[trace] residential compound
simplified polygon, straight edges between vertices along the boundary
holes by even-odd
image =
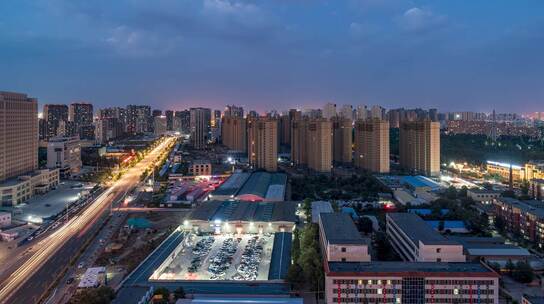
[[[544,202],[535,200],[527,201],[523,201],[506,197],[500,197],[494,200],[493,199],[494,212],[496,219],[500,219],[504,222],[506,230],[515,234],[519,234],[524,239],[537,245],[542,249],[544,245]]]
[[[387,236],[395,250],[403,260],[413,262],[463,262],[467,259],[463,253],[463,247],[460,243],[449,240],[433,229],[416,214],[408,213],[387,213],[386,218]]]
[[[390,153],[389,130],[389,123],[383,120],[373,119],[371,120],[357,120],[355,124],[355,149],[354,163],[356,167],[368,170],[372,172],[381,173],[388,173],[390,168]]]
[[[29,97],[25,94],[9,92],[0,92],[0,201],[2,205],[13,206],[26,201],[36,193],[42,193],[47,191],[58,184],[59,179],[58,170],[38,170],[38,123],[37,100]]]
[[[440,173],[440,123],[428,120],[423,121],[405,122],[400,125],[400,144],[399,148],[400,154],[400,163],[403,168],[411,172],[417,173],[430,176],[438,176]]]
[[[292,125],[291,140],[291,156],[294,164],[300,166],[305,166],[315,172],[326,173],[330,173],[332,168],[333,154],[333,150],[332,146],[333,140],[332,129],[333,123],[329,120],[322,118],[311,119],[302,117],[301,119],[293,121]],[[346,148],[346,144],[342,144],[342,148]]]
[[[260,117],[258,118],[248,120],[248,149],[247,147],[249,163],[256,169],[264,169],[272,172],[277,170],[278,146],[278,124],[277,119]]]
[[[427,261],[406,259],[406,262],[360,261],[366,259],[367,245],[361,238],[351,218],[323,212],[320,216],[320,235],[325,267],[325,291],[326,303],[474,303],[498,303],[499,289],[499,275],[485,265],[478,263],[466,263],[462,257],[462,246],[456,245],[460,247],[461,253],[455,248],[448,247],[453,245],[443,239],[439,241],[435,236],[420,235],[420,239],[433,239],[434,244],[423,245],[424,254],[413,254],[431,261]],[[387,223],[389,236],[389,225],[394,224],[390,216]],[[438,255],[445,260],[437,262]],[[401,242],[410,243],[409,239]],[[405,230],[408,228],[400,224]]]

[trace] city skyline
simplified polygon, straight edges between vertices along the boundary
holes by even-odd
[[[25,92],[39,99],[40,108],[46,103],[54,104],[85,100],[100,108],[111,105],[150,104],[152,108],[173,109],[206,106],[220,109],[232,103],[262,112],[275,109],[320,107],[327,102],[342,104],[379,104],[387,108],[435,107],[442,111],[465,111],[536,112],[544,94],[539,82],[542,77],[542,29],[544,22],[538,13],[544,4],[539,1],[472,3],[391,0],[301,1],[287,1],[268,3],[236,0],[166,1],[155,4],[120,2],[106,6],[79,1],[36,2],[32,1],[5,2],[0,5],[4,11],[13,11],[0,23],[0,36],[3,42],[0,54],[0,64],[16,72],[0,76],[5,91]],[[20,19],[32,20],[21,25]]]

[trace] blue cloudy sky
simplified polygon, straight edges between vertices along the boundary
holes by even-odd
[[[260,110],[315,107],[331,101],[341,104],[381,104],[387,107],[437,107],[442,110],[517,111],[544,111],[544,0],[510,0],[260,0],[1,0],[0,9],[0,90],[27,92],[44,103],[65,103],[75,100],[89,100],[98,106],[135,104],[151,104],[155,107],[180,109],[191,106],[208,106],[220,108],[229,102]]]

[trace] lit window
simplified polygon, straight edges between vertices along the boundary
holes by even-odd
[[[453,291],[454,295],[458,295],[459,293],[459,289],[455,288]]]
[[[377,289],[377,294],[380,294],[380,296],[383,292],[384,291],[380,288]]]

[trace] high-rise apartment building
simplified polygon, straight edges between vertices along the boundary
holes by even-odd
[[[400,143],[399,147],[400,157],[400,165],[405,169],[413,172],[430,176],[438,176],[440,173],[440,123],[428,120],[421,120],[423,121],[403,122],[400,127]]]
[[[385,119],[385,109],[382,107],[377,105],[373,105],[371,109],[371,118],[376,119],[382,120]]]
[[[37,100],[29,97],[25,94],[10,92],[0,92],[0,182],[5,180],[37,169],[38,165],[38,119]]]
[[[332,119],[333,139],[333,161],[339,163],[351,163],[352,159],[352,129],[353,131],[352,119],[348,118],[340,117],[336,117]]]
[[[351,105],[342,105],[342,106],[338,115],[339,116],[343,118],[349,119],[349,120],[353,121],[353,106]]]
[[[127,118],[126,127],[127,133],[132,135],[142,133],[150,132],[152,130],[151,107],[144,105],[127,105]]]
[[[47,139],[54,137],[58,135],[58,129],[61,122],[67,122],[69,117],[68,112],[68,106],[63,104],[45,104],[43,108],[43,118],[45,121],[46,128],[45,133],[46,140]]]
[[[227,105],[225,108],[224,113],[222,113],[226,116],[233,117],[244,117],[244,112],[243,107],[234,105]]]
[[[324,118],[319,119],[309,120],[306,130],[307,149],[309,150],[307,154],[307,162],[308,168],[314,171],[324,173],[330,173],[332,166],[332,125],[331,121]]]
[[[189,134],[190,132],[190,111],[188,110],[185,110],[181,111],[176,111],[174,116],[180,119],[179,124],[180,122],[180,129],[179,131],[184,134]]]
[[[227,111],[222,118],[222,125],[221,130],[222,134],[221,139],[222,139],[222,143],[230,149],[243,152],[247,152],[247,136],[246,119],[242,117],[237,117],[227,116]]]
[[[77,134],[82,138],[86,138],[87,136],[83,134],[82,128],[93,125],[93,105],[89,103],[72,103],[69,107],[69,115],[68,120],[74,123],[74,126]]]
[[[277,119],[267,118],[248,119],[248,157],[250,164],[259,169],[264,169],[268,171],[277,171],[278,143],[278,124]]]
[[[211,110],[208,108],[197,108],[190,108],[190,125],[191,143],[195,149],[204,149],[210,139],[211,125]]]
[[[167,116],[155,116],[157,117],[153,117],[154,121],[153,129],[156,136],[160,136],[165,134],[167,131],[167,123],[168,121]]]
[[[152,112],[152,117],[162,116],[162,110],[158,109],[153,109]]]
[[[95,136],[96,142],[100,144],[104,144],[111,140],[121,136],[123,133],[123,125],[118,118],[112,117],[99,117],[95,122]]]
[[[305,165],[307,164],[307,150],[306,135],[306,131],[308,120],[307,118],[303,118],[300,114],[291,122],[291,159],[293,163],[298,166]]]
[[[336,108],[336,104],[331,103],[327,103],[323,108],[322,113],[322,117],[328,119],[330,119],[336,116],[337,115]]]
[[[372,119],[368,120],[357,120],[355,124],[355,150],[354,163],[356,167],[379,173],[388,173],[390,169],[390,153],[389,130],[389,124],[387,121],[376,119]]]
[[[170,110],[166,110],[165,112],[166,120],[166,127],[167,131],[173,131],[173,123],[174,111]]]

